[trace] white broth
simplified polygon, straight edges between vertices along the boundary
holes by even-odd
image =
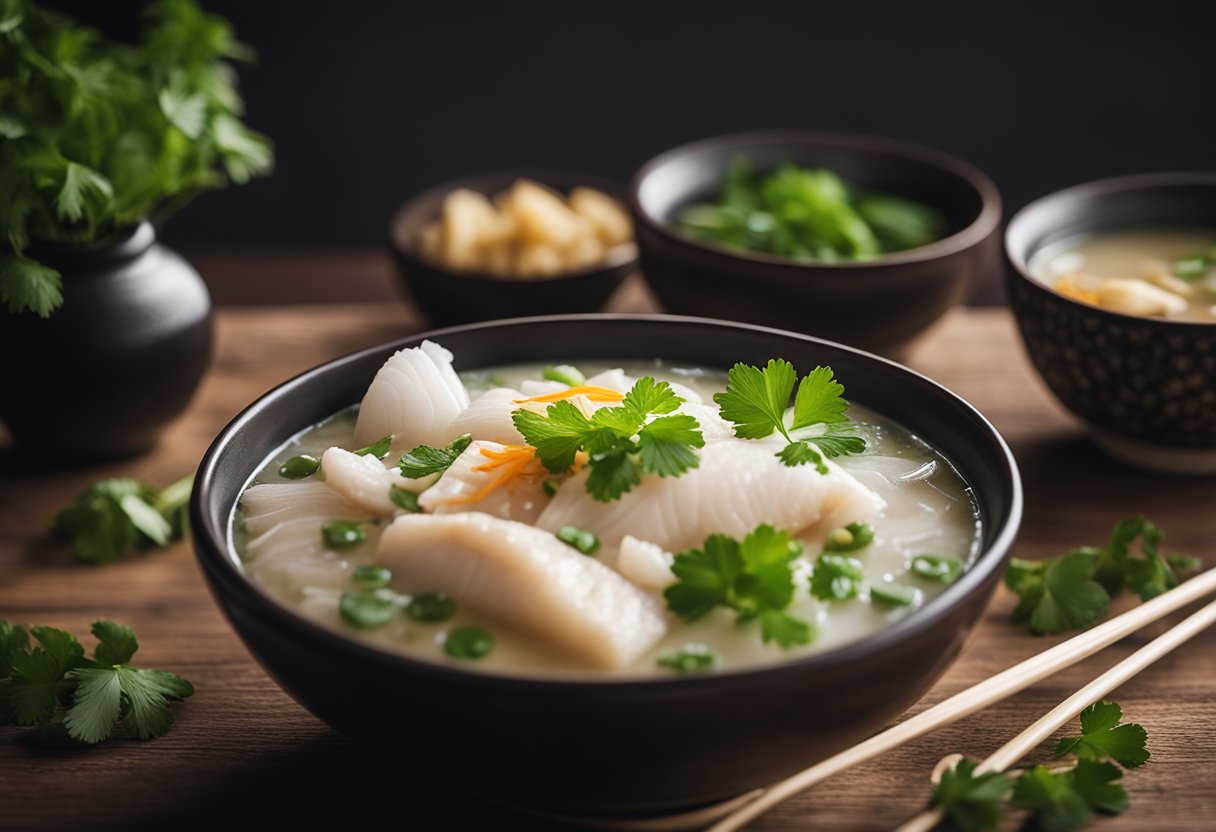
[[[350,548],[335,549],[323,540],[321,525],[336,518],[331,483],[321,479],[322,472],[296,480],[279,475],[283,464],[303,454],[320,460],[328,448],[358,449],[368,436],[356,436],[357,408],[350,408],[294,436],[261,465],[249,488],[271,486],[279,491],[247,492],[233,515],[233,543],[250,577],[281,603],[342,635],[416,658],[496,673],[601,677],[675,675],[658,658],[691,645],[705,645],[719,657],[717,668],[727,670],[785,661],[847,644],[879,631],[931,602],[949,584],[913,573],[912,561],[922,555],[944,556],[966,568],[979,552],[979,511],[968,486],[945,458],[896,423],[855,405],[848,412],[867,444],[864,453],[833,458],[855,491],[876,495],[882,506],[869,520],[875,537],[867,547],[842,553],[861,562],[865,582],[856,598],[838,601],[818,600],[807,591],[811,572],[830,530],[812,523],[795,536],[805,550],[793,563],[796,591],[787,613],[813,625],[815,633],[809,644],[784,647],[762,641],[757,620],[737,623],[735,611],[720,606],[691,624],[666,611],[661,586],[627,583],[654,603],[667,630],[637,655],[615,667],[589,662],[560,644],[538,637],[450,591],[457,612],[448,620],[430,624],[396,613],[381,625],[364,629],[348,623],[338,609],[343,593],[350,591],[356,567],[386,562],[377,548],[392,516],[342,516],[346,520],[362,520],[366,539]],[[674,383],[676,391],[691,401],[698,397],[717,417],[712,395],[723,390],[727,378],[721,371],[651,362],[597,362],[577,366],[589,378],[619,367],[630,380],[646,376]],[[473,404],[500,385],[535,396],[536,391],[565,386],[539,381],[545,364],[493,368],[461,376]],[[449,632],[473,624],[493,634],[493,649],[476,661],[450,658],[443,647]],[[646,474],[637,489],[620,497],[620,507],[653,499],[674,481]],[[591,556],[568,551],[623,571],[612,530],[606,524],[599,526],[605,544]],[[872,588],[895,583],[913,596],[908,606],[889,607],[871,599]],[[764,479],[744,473],[715,484],[737,494],[747,488],[754,497],[766,487]],[[542,481],[531,482],[525,513],[555,509]],[[390,590],[403,599],[436,587],[406,583],[395,568]],[[792,491],[774,495],[773,516],[792,510]],[[259,497],[257,516],[249,510],[249,493],[273,494],[269,506]],[[406,447],[395,443],[380,465],[392,467]],[[788,476],[791,470],[772,458],[773,476]],[[573,478],[559,483],[557,493],[580,486]],[[757,445],[732,436],[707,441]],[[705,528],[698,541],[720,528]],[[474,501],[468,508],[491,510]],[[703,447],[702,463],[711,465]]]

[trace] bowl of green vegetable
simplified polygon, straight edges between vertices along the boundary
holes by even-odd
[[[944,153],[888,139],[829,132],[785,130],[730,135],[698,141],[669,150],[640,167],[629,190],[642,271],[668,312],[739,320],[803,332],[889,354],[897,353],[964,297],[976,276],[998,267],[1001,202],[996,186],[978,168]]]

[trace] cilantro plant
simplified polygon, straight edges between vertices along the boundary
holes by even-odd
[[[48,627],[23,628],[0,619],[0,724],[37,726],[40,738],[55,743],[73,740],[94,745],[110,736],[119,721],[130,738],[153,739],[168,730],[173,719],[170,702],[187,698],[195,692],[188,681],[169,671],[137,668],[129,664],[139,646],[134,632],[128,627],[103,619],[94,623],[91,631],[98,641],[91,659],[85,658],[84,648],[71,633]],[[31,648],[30,635],[37,644]]]
[[[787,423],[786,413],[798,376],[793,365],[781,359],[770,359],[764,369],[740,363],[729,370],[726,390],[713,396],[723,418],[734,423],[735,436],[745,439],[763,439],[778,431],[789,444],[777,455],[787,467],[813,463],[820,474],[828,474],[824,458],[864,452],[866,445],[846,415],[848,403],[842,396],[845,388],[835,380],[831,367],[817,367],[798,382],[792,414]]]
[[[163,220],[201,192],[270,172],[273,154],[269,141],[240,122],[243,107],[231,61],[249,61],[254,53],[235,39],[228,21],[203,12],[193,0],[158,0],[148,6],[142,39],[134,46],[106,41],[96,31],[27,0],[0,0],[0,299],[10,312],[29,311],[46,318],[62,301],[60,274],[37,261],[32,245],[39,242],[77,244],[113,238],[146,218]]]
[[[1112,596],[1126,588],[1146,601],[1176,586],[1180,580],[1179,575],[1193,571],[1201,565],[1196,558],[1175,554],[1164,558],[1158,553],[1164,533],[1150,521],[1140,516],[1119,521],[1104,547],[1080,547],[1057,558],[1038,561],[1012,559],[1005,576],[1005,584],[1021,598],[1013,614],[1013,621],[1026,624],[1035,633],[1048,634],[1071,629],[1086,629],[1094,625],[1108,609]],[[1133,555],[1132,546],[1138,538],[1140,542],[1140,556]]]
[[[544,415],[520,408],[512,415],[513,422],[546,469],[553,473],[563,473],[572,467],[579,452],[587,453],[590,471],[586,484],[587,491],[597,500],[607,502],[618,499],[640,483],[643,472],[665,477],[675,477],[699,466],[697,450],[705,445],[699,423],[689,414],[673,414],[683,400],[675,394],[667,382],[645,377],[637,380],[618,406],[600,408],[588,417],[570,401],[562,400],[548,406]]]
[[[793,600],[795,588],[791,563],[801,554],[803,548],[786,533],[766,524],[747,535],[742,542],[721,534],[712,535],[705,540],[703,547],[677,554],[671,569],[678,580],[663,592],[668,608],[686,621],[695,621],[719,606],[735,611],[739,624],[759,619],[764,643],[774,641],[783,648],[809,643],[813,636],[812,625],[785,612]]]
[[[129,551],[165,546],[183,537],[187,530],[186,510],[193,484],[192,474],[162,489],[128,478],[103,480],[86,489],[71,506],[60,511],[51,523],[55,532],[69,541],[73,553],[81,562],[100,563],[117,560]]]
[[[1083,827],[1096,813],[1112,815],[1125,812],[1129,805],[1128,795],[1120,781],[1124,775],[1120,767],[1136,768],[1148,761],[1147,734],[1141,725],[1121,723],[1122,711],[1118,704],[1103,701],[1086,708],[1080,716],[1081,736],[1064,738],[1056,748],[1056,758],[1073,755],[1075,760],[1058,768],[1039,765],[1021,773],[989,772],[976,774],[977,763],[963,759],[954,768],[944,773],[934,792],[933,803],[945,816],[940,828],[960,832],[986,832],[997,829],[1009,807],[1028,811],[1028,827],[1065,832]]]

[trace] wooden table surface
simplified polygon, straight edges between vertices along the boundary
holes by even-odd
[[[47,751],[29,742],[26,729],[0,728],[0,829],[174,829],[262,823],[389,821],[402,828],[538,827],[539,822],[483,804],[461,791],[459,779],[442,770],[419,776],[410,760],[426,768],[426,749],[403,749],[396,758],[371,757],[345,741],[286,696],[254,662],[210,598],[188,544],[101,567],[78,565],[46,532],[51,514],[96,478],[121,474],[166,483],[192,470],[213,437],[236,412],[271,386],[323,360],[417,330],[421,321],[400,303],[222,309],[214,367],[190,408],[154,450],[134,460],[70,472],[31,470],[0,450],[0,618],[67,628],[84,636],[97,616],[133,625],[142,640],[137,664],[174,670],[193,681],[198,693],[175,708],[176,722],[166,736],[149,743],[117,738],[90,749]],[[1097,452],[1074,422],[1052,401],[1029,368],[1006,310],[956,310],[914,348],[907,362],[961,394],[988,416],[1011,444],[1022,467],[1027,497],[1025,521],[1014,553],[1027,559],[1053,555],[1079,544],[1100,544],[1116,519],[1144,512],[1167,531],[1170,547],[1216,561],[1216,480],[1177,480],[1145,475],[1124,468]],[[1206,633],[1114,693],[1128,717],[1148,728],[1151,764],[1126,776],[1132,807],[1124,817],[1099,820],[1094,829],[1213,829],[1216,816],[1216,632]],[[916,812],[929,797],[929,771],[941,756],[956,751],[981,758],[1154,633],[1144,633],[998,706],[852,770],[772,811],[752,826],[759,830],[874,830],[890,828]],[[1026,635],[1007,620],[1014,600],[1002,587],[966,652],[917,707],[922,709],[1056,642]],[[394,711],[392,690],[369,692],[368,704],[391,718],[426,718]],[[635,295],[623,302],[626,308],[645,308],[646,299]]]

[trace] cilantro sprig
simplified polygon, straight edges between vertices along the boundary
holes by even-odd
[[[467,433],[451,441],[444,449],[423,445],[418,446],[401,456],[398,463],[402,476],[413,480],[446,471],[472,442],[472,436]],[[372,450],[376,450],[375,446],[371,446]]]
[[[579,451],[588,453],[589,474],[585,487],[594,499],[604,502],[616,500],[640,483],[643,472],[663,477],[675,477],[699,466],[697,450],[705,445],[698,421],[690,415],[673,413],[683,401],[666,382],[644,377],[637,380],[618,406],[600,408],[588,417],[570,401],[562,400],[549,405],[543,415],[524,409],[516,410],[512,417],[514,423],[545,468],[554,474],[570,470]]]
[[[53,531],[68,540],[76,559],[91,563],[103,563],[117,560],[129,551],[166,546],[184,536],[187,530],[186,510],[193,484],[192,474],[162,489],[130,478],[109,479],[98,482],[81,493],[73,505],[58,512],[52,522]]]
[[[40,738],[53,743],[69,739],[93,745],[109,737],[120,721],[127,735],[140,739],[152,739],[166,732],[174,719],[169,702],[186,699],[195,692],[190,682],[169,671],[137,668],[130,664],[139,644],[133,629],[102,619],[95,622],[91,631],[98,641],[91,659],[86,658],[84,648],[71,633],[48,627],[23,628],[0,619],[0,724],[37,725]]]
[[[1056,757],[1075,755],[1074,762],[1058,770],[1039,764],[1015,777],[1013,773],[995,772],[975,773],[978,764],[968,759],[961,760],[954,768],[944,773],[934,792],[933,804],[945,814],[941,828],[961,832],[987,832],[997,829],[1008,807],[1027,810],[1032,828],[1066,831],[1082,828],[1096,813],[1112,815],[1125,812],[1129,805],[1128,793],[1120,782],[1124,774],[1119,767],[1134,768],[1144,764],[1150,756],[1146,746],[1147,732],[1136,723],[1122,723],[1122,709],[1115,703],[1103,701],[1091,705],[1081,713],[1081,736],[1062,739],[1056,749]]]
[[[741,541],[719,534],[708,536],[702,547],[677,554],[671,568],[678,580],[663,592],[670,611],[689,622],[697,620],[719,606],[734,610],[740,624],[759,619],[764,643],[772,641],[785,648],[810,643],[814,633],[810,624],[785,612],[793,599],[795,589],[791,564],[802,552],[802,547],[786,533],[766,524],[758,527]]]
[[[782,359],[770,359],[764,368],[738,363],[729,371],[726,390],[713,395],[723,418],[734,423],[735,436],[745,439],[763,439],[778,431],[789,443],[777,455],[786,466],[813,464],[820,474],[829,472],[823,459],[864,452],[866,445],[847,416],[848,402],[843,398],[844,388],[835,378],[831,367],[818,366],[798,382],[794,365]],[[788,420],[786,414],[792,394],[794,398],[792,414]]]
[[[1180,581],[1179,573],[1191,572],[1201,564],[1196,558],[1176,554],[1164,559],[1159,553],[1163,532],[1144,516],[1120,520],[1104,547],[1080,547],[1056,558],[1035,561],[1012,558],[1004,582],[1020,599],[1013,613],[1013,621],[1027,625],[1034,633],[1049,634],[1071,629],[1087,629],[1097,622],[1108,609],[1112,597],[1125,588],[1146,601],[1176,586]],[[1138,538],[1140,542],[1140,556],[1133,555],[1132,547]]]

